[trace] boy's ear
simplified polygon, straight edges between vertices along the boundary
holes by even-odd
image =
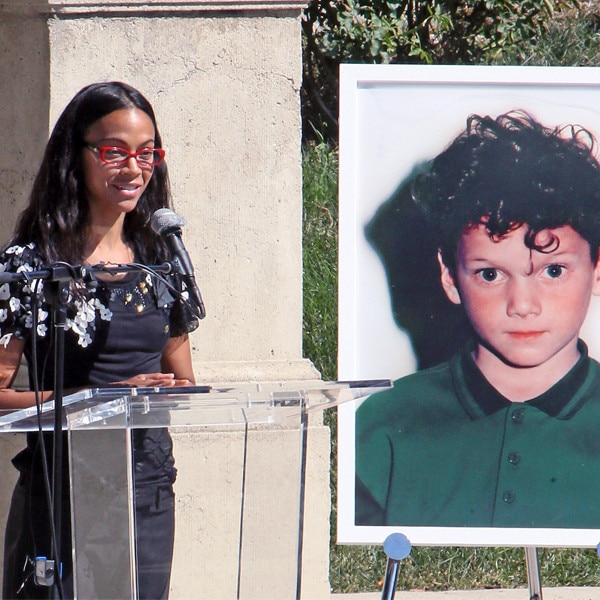
[[[437,257],[441,272],[441,283],[446,295],[451,302],[455,304],[461,304],[461,300],[459,291],[455,283],[455,280],[449,268],[445,265],[441,251],[438,251]]]
[[[594,276],[595,274],[595,280],[594,285],[592,289],[592,294],[600,297],[600,249],[599,251],[599,255],[596,262]]]

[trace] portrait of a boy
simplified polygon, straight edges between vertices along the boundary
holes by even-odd
[[[466,318],[460,348],[444,361],[397,380],[392,389],[371,396],[358,408],[355,418],[355,524],[379,526],[574,528],[597,529],[600,524],[600,364],[592,358],[579,334],[593,296],[600,295],[600,167],[594,135],[581,125],[546,125],[525,111],[514,110],[498,115],[472,114],[463,130],[443,151],[412,176],[408,192],[436,243],[437,279],[446,301]]]

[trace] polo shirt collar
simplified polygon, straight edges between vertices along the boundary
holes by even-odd
[[[535,407],[556,418],[572,399],[574,391],[581,387],[589,373],[590,363],[587,346],[582,340],[578,340],[578,349],[580,353],[580,358],[568,373],[552,387],[542,394],[525,402],[525,404]],[[490,415],[498,411],[506,408],[513,403],[497,391],[484,376],[472,358],[473,344],[471,343],[464,348],[460,356],[460,361],[466,387],[475,402],[486,415]]]

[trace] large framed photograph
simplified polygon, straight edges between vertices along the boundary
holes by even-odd
[[[413,545],[460,545],[596,547],[600,542],[600,371],[600,276],[597,261],[600,232],[600,190],[595,179],[599,154],[593,138],[600,138],[600,68],[371,65],[344,65],[340,69],[340,223],[338,380],[384,379],[399,380],[392,390],[338,407],[338,544],[381,544],[392,531],[404,533]],[[477,206],[461,212],[446,205],[473,196]],[[505,150],[485,150],[506,137]],[[481,300],[483,285],[496,304]],[[500,331],[504,319],[520,325]],[[501,295],[504,314],[496,318]],[[574,290],[579,273],[584,283]]]

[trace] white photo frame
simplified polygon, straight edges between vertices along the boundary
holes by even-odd
[[[469,114],[496,116],[517,109],[527,110],[545,125],[580,124],[600,139],[600,68],[385,65],[346,65],[340,67],[340,153],[339,198],[340,202],[338,380],[385,379],[395,380],[416,370],[417,364],[411,337],[396,324],[384,264],[365,233],[365,228],[417,165],[436,156],[464,127]],[[338,507],[337,540],[339,544],[381,544],[390,533],[401,532],[415,545],[595,547],[600,543],[600,522],[598,529],[572,529],[448,527],[387,527],[355,526],[354,520],[354,415],[360,400],[338,406]],[[588,345],[591,356],[600,360],[600,298],[594,298],[581,335]]]

